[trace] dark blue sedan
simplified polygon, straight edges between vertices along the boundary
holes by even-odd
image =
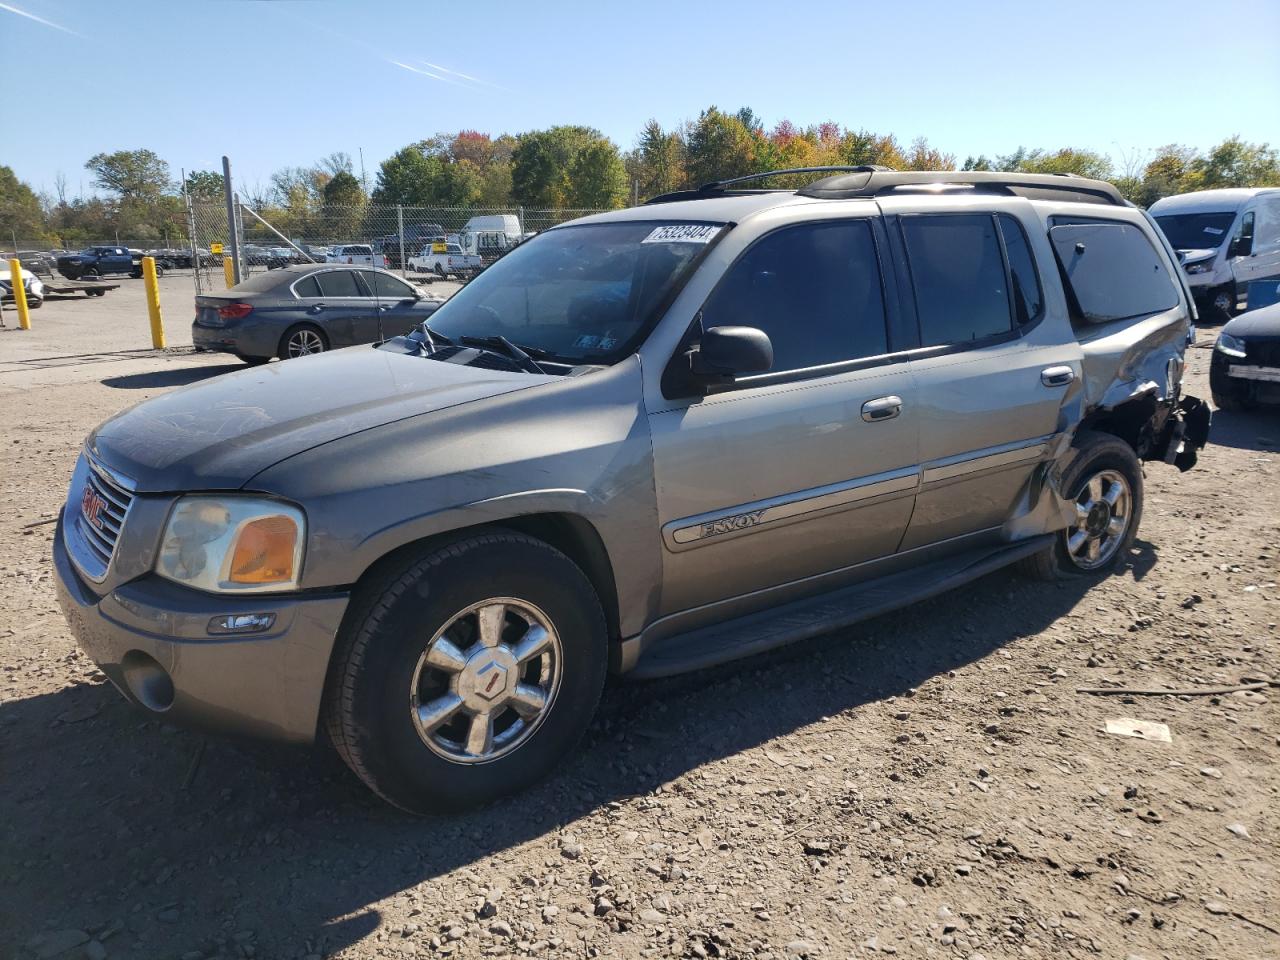
[[[227,290],[196,297],[192,337],[196,350],[232,353],[249,364],[264,363],[273,357],[289,359],[356,344],[371,343],[410,332],[438,308],[442,301],[428,296],[390,272],[371,268],[354,268],[342,265],[306,264],[258,274]]]

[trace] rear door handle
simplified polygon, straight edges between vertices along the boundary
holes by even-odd
[[[876,422],[896,418],[901,412],[902,401],[900,397],[891,395],[868,401],[863,404],[861,410],[862,419],[867,422]]]
[[[320,303],[316,303],[311,306],[308,310],[309,313],[318,313],[324,310],[326,304]]]
[[[1064,366],[1052,366],[1041,371],[1040,377],[1042,384],[1048,387],[1055,387],[1069,385],[1075,378],[1075,373],[1071,367],[1063,365]]]

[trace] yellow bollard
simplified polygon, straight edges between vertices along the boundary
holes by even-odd
[[[13,295],[19,318],[19,325],[22,330],[30,330],[31,326],[29,312],[22,275],[22,269],[20,260],[13,258],[8,261],[10,270]]]
[[[235,286],[234,277],[234,266],[232,257],[224,257],[224,271],[226,286],[229,289]]]
[[[158,349],[164,349],[166,345],[163,329],[155,261],[153,257],[148,256],[142,258],[142,266],[149,313],[153,348]]]

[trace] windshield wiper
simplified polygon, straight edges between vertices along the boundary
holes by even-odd
[[[477,347],[502,356],[515,362],[520,368],[527,372],[547,375],[546,370],[524,349],[500,335],[479,337],[475,336],[461,336],[458,341],[464,345]]]

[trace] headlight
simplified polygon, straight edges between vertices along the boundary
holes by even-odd
[[[250,592],[275,591],[297,588],[305,539],[305,518],[299,508],[274,500],[232,496],[193,495],[180,498],[168,518],[155,572],[179,583],[212,592]]]
[[[1212,261],[1204,261],[1195,263],[1186,266],[1185,270],[1188,275],[1202,274],[1210,272],[1212,268]]]
[[[1224,332],[1219,334],[1216,344],[1215,349],[1229,356],[1243,358],[1247,357],[1246,343],[1243,339],[1235,337]]]

